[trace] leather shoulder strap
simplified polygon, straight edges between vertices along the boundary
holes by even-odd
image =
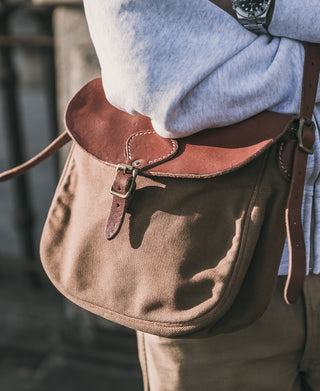
[[[305,65],[304,70],[302,91],[301,100],[300,113],[300,117],[304,117],[311,120],[315,103],[318,84],[320,67],[320,44],[316,44],[308,43],[305,50]]]
[[[67,131],[65,131],[43,150],[38,154],[29,160],[22,164],[18,166],[4,172],[0,174],[0,183],[16,177],[23,174],[46,159],[50,157],[60,150],[64,145],[68,143],[71,139]]]
[[[315,102],[320,70],[320,45],[314,44],[306,44],[306,50],[300,111],[300,120],[298,134],[298,141],[295,149],[294,156],[292,176],[290,189],[286,211],[286,226],[289,249],[289,267],[287,280],[284,295],[285,300],[288,304],[295,302],[301,293],[306,273],[306,252],[301,215],[305,177],[308,156],[312,149],[315,138],[314,132],[315,126],[311,121],[313,111]]]

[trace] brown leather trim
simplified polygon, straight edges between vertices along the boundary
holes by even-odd
[[[214,136],[210,135],[208,130],[208,137],[205,131],[183,139],[179,139],[179,151],[175,158],[146,170],[141,174],[147,176],[154,176],[178,178],[211,178],[232,172],[248,164],[262,154],[282,137],[287,131],[293,127],[293,123],[297,120],[297,116],[293,115],[276,118],[278,128],[280,123],[282,127],[278,134],[268,138],[258,140],[258,137],[262,134],[266,135],[265,129],[259,129],[259,124],[263,119],[263,115],[266,114],[266,121],[268,121],[268,115],[273,113],[266,112],[259,115],[258,124],[255,126],[254,122],[245,126],[247,120],[235,125],[237,130],[230,127],[216,129]],[[254,135],[251,129],[255,129],[258,132]],[[239,142],[239,150],[234,146]],[[228,141],[228,132],[230,131],[229,135],[230,141]],[[232,137],[237,133],[237,138]],[[225,162],[230,158],[228,164]],[[243,139],[240,141],[241,134]],[[243,154],[243,158],[239,157]]]
[[[145,175],[151,175],[198,178],[213,177],[236,169],[246,164],[268,148],[285,133],[287,127],[298,116],[268,112],[264,112],[233,125],[212,129],[206,129],[191,136],[179,139],[175,141],[162,138],[155,133],[149,118],[139,115],[131,115],[115,108],[106,100],[101,79],[95,79],[83,87],[71,100],[66,111],[65,121],[67,128],[75,142],[91,155],[109,165],[115,165],[136,159],[142,159],[145,166],[156,158],[164,156],[171,151],[174,142],[179,143],[179,150],[175,155],[174,161],[168,160],[155,161],[152,166],[144,168]],[[129,141],[130,146],[137,152],[130,160],[124,147]]]
[[[126,155],[127,157],[126,164],[133,164],[134,162],[139,163],[137,167],[141,170],[145,170],[172,159],[178,153],[178,141],[174,139],[167,139],[159,137],[154,130],[145,130],[131,135],[126,142]]]

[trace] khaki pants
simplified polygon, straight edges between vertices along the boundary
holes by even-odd
[[[311,275],[306,278],[303,295],[295,305],[285,305],[283,298],[284,277],[279,277],[273,298],[264,316],[248,328],[235,333],[221,335],[206,339],[193,340],[169,339],[138,332],[139,355],[144,379],[144,391],[277,391],[320,390],[320,276]]]

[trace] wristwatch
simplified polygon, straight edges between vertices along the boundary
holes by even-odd
[[[267,28],[270,22],[274,6],[274,0],[231,0],[232,4],[232,8],[235,10],[238,21],[247,29],[256,33],[268,33]]]

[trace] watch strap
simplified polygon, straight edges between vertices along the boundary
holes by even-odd
[[[266,21],[265,19],[259,20],[257,19],[253,20],[241,19],[243,20],[239,20],[239,21],[246,29],[256,33],[263,33],[267,34],[268,32],[266,25]]]
[[[237,17],[237,13],[232,6],[232,0],[210,0],[211,2],[219,7],[223,10],[231,15],[247,29],[254,32],[259,33],[268,33],[268,28],[272,18],[275,6],[275,0],[271,2],[269,9],[265,18],[251,20],[245,19],[240,19]]]

